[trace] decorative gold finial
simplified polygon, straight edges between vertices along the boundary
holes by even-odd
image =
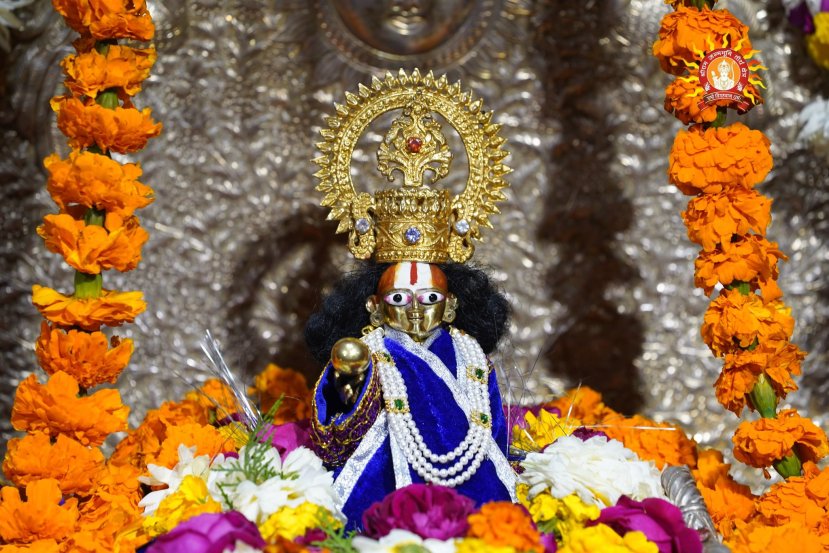
[[[482,111],[482,101],[473,99],[471,93],[461,91],[460,82],[450,85],[444,75],[437,80],[431,72],[422,77],[417,69],[410,75],[401,69],[397,76],[387,73],[384,80],[373,78],[370,87],[359,85],[358,94],[346,93],[345,105],[335,104],[336,115],[327,118],[327,127],[320,131],[324,140],[316,145],[323,154],[313,161],[321,168],[315,175],[319,180],[318,190],[324,194],[322,205],[332,208],[328,218],[339,220],[338,233],[349,232],[349,247],[356,258],[367,259],[375,252],[377,262],[418,261],[433,263],[448,261],[465,262],[474,252],[473,238],[479,239],[481,226],[491,227],[488,216],[499,211],[495,204],[505,199],[503,191],[509,184],[502,178],[511,171],[502,161],[509,154],[501,147],[506,140],[497,135],[501,126],[492,122],[492,113]],[[403,176],[403,188],[380,190],[375,196],[355,190],[350,169],[353,152],[359,138],[377,117],[393,110],[402,110],[402,114],[394,120],[378,149],[378,169],[391,182],[399,171]],[[459,134],[466,150],[468,165],[468,179],[463,192],[453,197],[448,190],[438,190],[425,186],[426,172],[432,172],[429,184],[433,184],[448,174],[452,157],[440,124],[433,114],[439,115]]]
[[[420,98],[415,98],[413,102],[404,108],[402,116],[395,119],[380,146],[377,154],[379,171],[391,181],[395,179],[393,173],[396,169],[404,175],[404,187],[418,187],[423,185],[424,174],[428,170],[432,171],[431,185],[448,174],[452,157],[439,123],[434,119],[429,109]]]

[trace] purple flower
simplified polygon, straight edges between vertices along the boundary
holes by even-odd
[[[473,500],[460,494],[453,489],[436,485],[412,484],[388,494],[383,500],[372,505],[363,513],[363,525],[367,536],[378,539],[386,535],[394,529],[403,529],[414,533],[425,539],[431,538],[445,540],[463,536],[468,529],[467,517],[475,511],[475,504]]]
[[[608,525],[621,535],[629,531],[641,531],[646,535],[647,539],[657,545],[660,553],[702,553],[703,549],[699,533],[685,525],[681,512],[675,505],[658,498],[650,498],[639,502],[622,495],[615,506],[602,509],[599,518],[589,525],[602,523]]]
[[[544,547],[544,553],[556,553],[557,549],[557,542],[554,534],[550,533],[541,533],[541,542]]]
[[[235,545],[238,540],[255,548],[262,548],[267,544],[261,536],[256,525],[250,521],[240,513],[235,511],[223,513],[207,513],[196,516],[181,523],[168,533],[157,538],[147,549],[147,553],[175,553],[179,552],[198,553],[222,553],[225,549]]]
[[[573,431],[571,435],[585,441],[597,436],[602,436],[609,439],[606,433],[599,430],[594,430],[583,426],[577,428]]]
[[[504,405],[503,407],[508,423],[509,428],[511,428],[515,425],[517,425],[521,428],[527,428],[528,424],[525,418],[525,413],[530,412],[537,417],[542,409],[559,417],[562,415],[558,408],[554,407],[538,405],[529,407],[513,405],[508,406]]]
[[[258,440],[263,443],[269,443],[278,450],[283,460],[287,454],[301,446],[312,448],[312,443],[310,436],[310,420],[304,420],[297,422],[290,422],[276,426],[270,425],[261,431],[258,435]]]
[[[800,28],[803,33],[808,34],[812,34],[815,30],[813,16],[810,12],[806,3],[802,2],[789,12],[788,17],[790,23],[796,27]]]

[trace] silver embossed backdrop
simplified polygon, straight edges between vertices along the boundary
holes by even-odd
[[[158,62],[139,99],[166,127],[138,158],[158,199],[141,214],[151,237],[137,272],[105,276],[105,285],[145,291],[149,310],[122,333],[136,340],[136,352],[119,385],[138,422],[147,408],[180,393],[206,375],[198,343],[206,327],[219,338],[232,365],[248,379],[270,361],[300,369],[313,379],[319,370],[305,350],[301,328],[321,295],[351,263],[342,236],[336,236],[314,189],[315,134],[332,102],[387,69],[421,67],[459,79],[494,111],[512,153],[509,198],[475,255],[508,293],[515,311],[508,340],[501,346],[501,362],[511,374],[512,387],[539,399],[580,383],[599,389],[613,408],[681,422],[698,441],[724,446],[738,420],[715,402],[712,386],[720,367],[700,341],[698,328],[708,300],[692,287],[695,248],[686,238],[679,214],[687,200],[666,181],[667,154],[678,124],[660,108],[667,80],[649,54],[665,5],[659,0],[431,0],[281,0],[177,0],[150,4],[157,26]],[[2,55],[2,138],[0,145],[0,408],[5,432],[15,385],[36,366],[32,347],[40,324],[29,297],[33,282],[65,289],[73,279],[58,257],[46,251],[34,228],[51,209],[40,160],[54,149],[66,152],[47,102],[62,87],[58,64],[73,37],[42,0],[18,11],[26,27],[11,34],[12,50]],[[822,421],[829,402],[827,372],[829,292],[826,207],[829,196],[828,165],[796,139],[800,108],[829,91],[829,78],[810,63],[798,33],[788,27],[780,2],[721,1],[751,26],[752,40],[766,66],[767,104],[749,114],[750,125],[766,132],[773,141],[776,167],[761,190],[775,199],[771,235],[790,256],[779,280],[797,319],[796,342],[810,352],[794,403]],[[376,173],[374,153],[380,135],[374,132],[361,143],[353,170],[369,188]]]

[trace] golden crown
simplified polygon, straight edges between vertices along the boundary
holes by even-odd
[[[445,76],[436,79],[431,72],[422,77],[417,69],[411,75],[401,70],[397,76],[387,73],[384,80],[373,78],[370,86],[360,85],[357,94],[347,93],[345,105],[335,104],[336,115],[327,118],[327,127],[320,130],[324,140],[316,145],[323,155],[313,160],[321,169],[314,175],[320,180],[317,189],[325,195],[321,205],[332,208],[327,218],[339,220],[338,233],[349,232],[349,249],[358,259],[369,259],[374,251],[377,262],[420,261],[432,263],[469,260],[475,250],[472,240],[480,238],[480,226],[491,227],[488,216],[499,212],[496,203],[505,200],[503,190],[509,184],[502,178],[512,170],[501,162],[509,153],[502,149],[505,139],[497,135],[501,126],[492,122],[492,112],[482,112],[482,101],[461,90],[460,82],[450,85]],[[378,169],[389,181],[394,181],[398,173],[403,175],[403,187],[378,191],[374,196],[366,192],[357,192],[351,177],[351,160],[356,143],[372,121],[386,112],[402,110],[385,135],[377,151]],[[452,155],[435,112],[448,122],[462,139],[468,162],[468,177],[463,192],[453,197],[449,191],[430,188],[423,183],[427,172],[431,172],[430,185],[448,175]]]

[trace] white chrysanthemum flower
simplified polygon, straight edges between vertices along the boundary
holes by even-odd
[[[337,504],[337,497],[333,487],[333,474],[325,469],[320,458],[303,446],[290,452],[283,463],[277,450],[264,444],[242,447],[237,458],[229,458],[214,466],[208,479],[208,487],[212,496],[222,503],[224,509],[236,509],[255,524],[261,524],[272,514],[283,507],[297,507],[306,502],[325,508],[335,516],[343,519]]]
[[[403,550],[407,546],[416,546],[421,549],[410,548],[414,550],[421,550],[425,553],[454,553],[456,549],[455,540],[444,541],[433,539],[424,539],[414,533],[400,529],[394,529],[387,535],[378,540],[374,540],[364,536],[356,536],[352,542],[353,547],[360,553],[396,553]]]
[[[660,472],[653,463],[640,460],[635,453],[616,440],[609,440],[603,436],[596,436],[585,441],[573,436],[563,436],[539,453],[530,453],[520,465],[525,469],[519,478],[530,487],[529,494],[531,498],[547,490],[556,498],[563,498],[575,492],[583,502],[601,507],[614,505],[622,494],[637,500],[653,497],[665,498],[660,479]]]
[[[200,477],[207,480],[210,472],[211,462],[210,457],[206,455],[195,457],[196,446],[188,447],[182,444],[178,448],[179,461],[172,470],[162,466],[151,464],[147,466],[150,476],[139,477],[139,482],[152,486],[167,485],[167,488],[151,492],[139,502],[139,506],[144,507],[144,515],[147,516],[155,512],[163,499],[177,490],[185,476],[192,475]],[[221,454],[216,457],[214,463],[221,463],[225,457]]]

